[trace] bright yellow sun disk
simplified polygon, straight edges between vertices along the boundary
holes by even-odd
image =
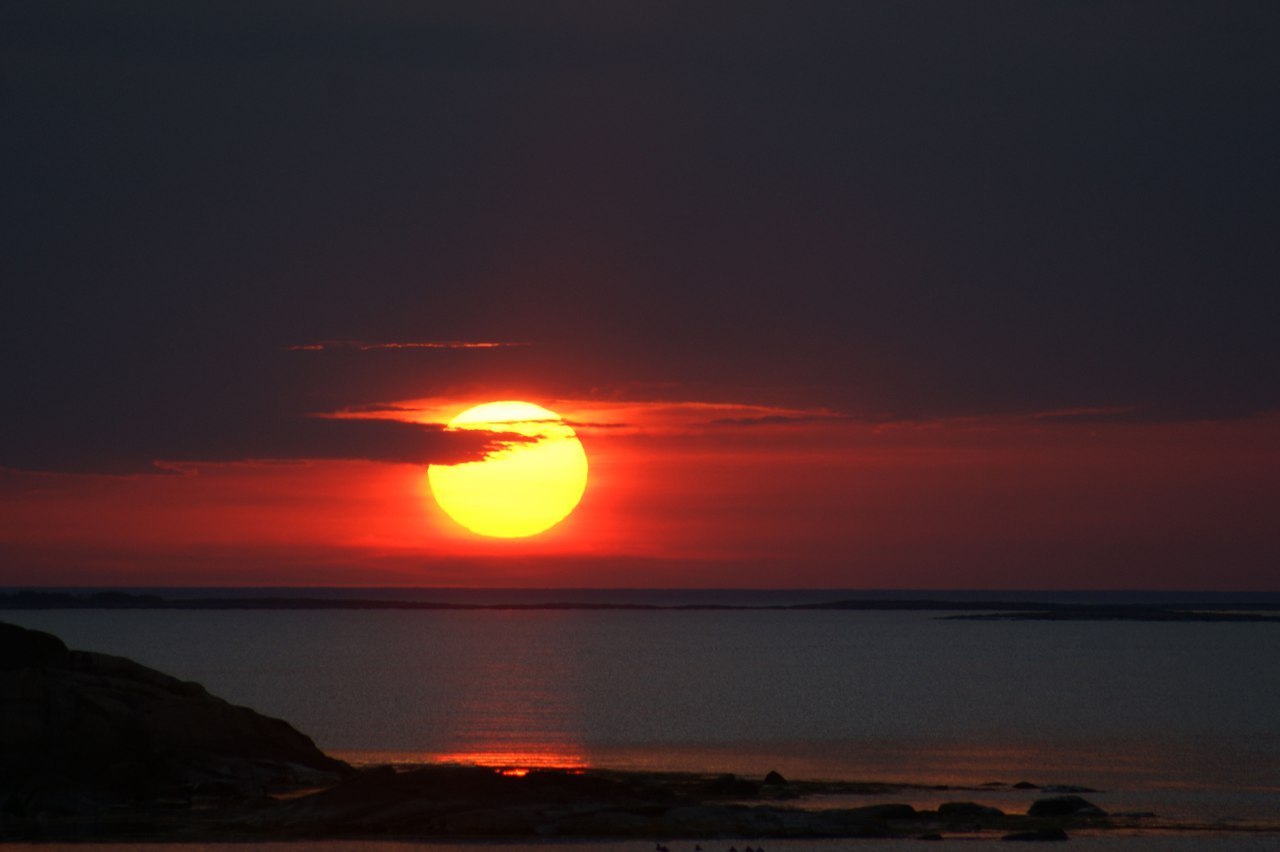
[[[452,519],[472,532],[487,536],[508,538],[527,537],[544,531],[565,518],[576,507],[586,489],[587,461],[584,449],[574,430],[552,411],[524,401],[500,401],[480,405],[462,412],[449,423],[447,429],[472,429],[520,434],[537,439],[530,442],[513,442],[506,448],[479,461],[455,465],[431,465],[428,470],[429,485],[438,504]]]

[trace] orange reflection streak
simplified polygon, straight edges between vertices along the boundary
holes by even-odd
[[[530,771],[555,769],[580,772],[590,767],[584,756],[574,752],[548,748],[535,748],[530,749],[461,751],[423,756],[432,762],[470,765],[493,768],[503,774],[517,777],[527,775]]]
[[[397,751],[338,751],[333,753],[356,766],[394,765],[415,766],[426,764],[449,764],[492,768],[505,775],[521,777],[538,770],[559,770],[579,773],[591,767],[586,757],[577,751],[559,746],[532,746],[521,748],[500,746],[493,748],[482,748],[445,752]]]

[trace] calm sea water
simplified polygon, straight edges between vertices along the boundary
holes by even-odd
[[[943,621],[935,613],[804,611],[63,611],[0,612],[0,619],[56,633],[74,647],[120,654],[206,686],[217,695],[291,721],[326,750],[356,760],[457,760],[499,764],[726,771],[759,777],[772,768],[792,777],[866,779],[976,785],[991,781],[1083,784],[1107,791],[1090,797],[1111,810],[1149,810],[1172,817],[1214,822],[1280,820],[1280,626],[1272,624],[1197,624]],[[1023,809],[1034,793],[984,792],[964,796],[1012,810]],[[956,797],[954,791],[897,797],[922,806]]]

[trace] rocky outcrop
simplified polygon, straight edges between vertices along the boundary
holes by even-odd
[[[504,776],[491,769],[441,766],[399,772],[387,767],[368,770],[331,789],[284,803],[251,816],[248,825],[269,836],[284,837],[406,835],[410,836],[513,837],[885,837],[912,835],[933,818],[905,804],[883,804],[857,808],[810,811],[781,807],[707,801],[702,794],[706,783],[672,777],[657,785],[640,777],[611,778],[558,771],[532,772],[523,777]]]
[[[1036,800],[1029,808],[1028,815],[1037,817],[1048,816],[1105,816],[1105,811],[1091,802],[1077,795],[1065,795]]]
[[[242,797],[334,783],[351,768],[323,754],[310,739],[286,723],[214,697],[198,684],[179,680],[121,657],[70,650],[58,638],[0,622],[0,821],[7,831],[24,824],[176,799]]]
[[[1061,784],[1051,784],[1041,788],[1043,792],[1057,794],[1078,794],[1087,793],[1091,794],[1100,792],[1099,790],[1089,787],[1077,785]]]
[[[702,788],[700,794],[709,798],[752,798],[759,794],[761,785],[753,781],[739,778],[732,774],[723,774],[708,781]]]
[[[972,802],[947,802],[938,806],[937,812],[940,817],[951,819],[957,819],[981,817],[1000,817],[1004,815],[1002,811],[996,808],[982,805]]]
[[[579,814],[614,809],[656,809],[683,801],[661,787],[639,786],[612,779],[560,771],[537,771],[521,777],[507,776],[487,767],[429,766],[402,772],[386,766],[364,771],[327,790],[277,805],[252,816],[251,825],[276,835],[373,835],[391,833],[485,835],[528,835],[538,833],[540,828]]]

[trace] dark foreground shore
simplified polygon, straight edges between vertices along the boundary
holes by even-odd
[[[772,772],[753,779],[712,775],[553,770],[528,771],[440,765],[356,768],[326,755],[289,724],[222,701],[197,684],[183,682],[123,658],[70,650],[55,636],[0,623],[0,840],[205,842],[328,839],[764,838],[981,837],[1015,840],[1062,840],[1075,833],[1219,830],[1221,826],[1175,825],[1152,814],[1109,814],[1087,799],[1087,789],[1040,788],[1028,783],[974,788],[794,781]],[[994,787],[1024,791],[1028,804],[1024,813],[1008,813],[969,801]],[[927,811],[900,802],[925,789],[954,799]]]

